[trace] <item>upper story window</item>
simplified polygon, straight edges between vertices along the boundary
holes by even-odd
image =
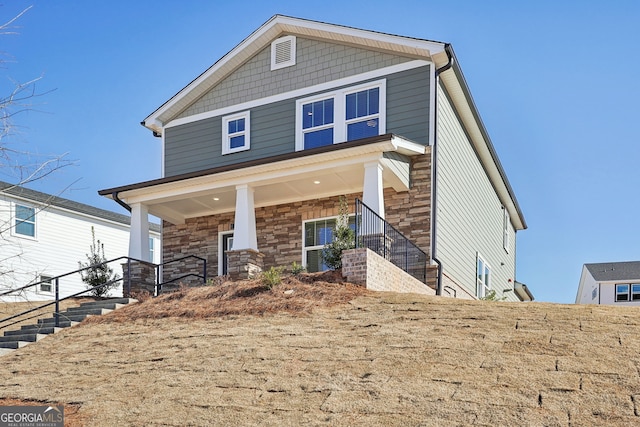
[[[329,98],[307,103],[302,105],[302,122],[304,145],[305,149],[313,148],[321,146],[333,144],[334,138],[334,98]]]
[[[615,301],[618,302],[635,301],[640,300],[640,284],[615,284]]]
[[[15,204],[14,206],[15,210],[14,215],[14,234],[29,237],[35,238],[36,234],[36,215],[35,208],[23,205]]]
[[[382,79],[377,81],[303,99],[297,101],[296,120],[296,151],[319,147],[383,134],[386,130],[386,80]]]
[[[491,273],[491,268],[478,253],[477,258],[477,290],[476,290],[478,298],[484,298],[488,293],[490,289]]]
[[[510,216],[508,211],[505,206],[503,208],[503,247],[506,252],[509,253],[510,241]]]
[[[277,39],[271,43],[271,71],[295,65],[296,61],[296,36],[286,36]]]
[[[222,155],[247,150],[250,148],[250,111],[240,113],[224,117],[222,118],[222,141],[223,145],[222,150]]]

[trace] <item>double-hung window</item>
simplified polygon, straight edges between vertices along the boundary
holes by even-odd
[[[617,302],[636,301],[640,300],[640,283],[633,283],[631,284],[615,284],[615,301]]]
[[[386,80],[382,80],[334,91],[299,100],[296,105],[296,150],[299,151],[383,134],[386,130],[385,114],[386,110]]]
[[[224,117],[222,118],[222,141],[223,145],[222,150],[222,154],[227,154],[247,150],[250,148],[250,111],[240,113]]]
[[[478,298],[483,298],[487,296],[489,289],[490,291],[491,270],[488,264],[483,260],[479,254],[477,256],[477,290],[476,290]]]
[[[333,241],[334,232],[336,228],[336,217],[310,221],[305,222],[303,226],[304,231],[303,242],[303,264],[309,272],[325,271],[329,268],[322,262],[322,251],[325,245]],[[349,227],[355,230],[355,216],[349,216]]]
[[[314,148],[326,145],[330,145],[334,143],[334,98],[328,98],[310,102],[302,105],[302,122],[304,145],[304,149]]]
[[[36,234],[36,217],[35,208],[23,205],[15,204],[14,207],[15,210],[14,215],[14,234],[27,237],[35,238]]]
[[[355,92],[346,94],[346,117],[347,141],[348,141],[379,135],[380,90],[379,86]]]

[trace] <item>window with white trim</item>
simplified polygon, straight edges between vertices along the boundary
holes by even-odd
[[[222,117],[222,155],[236,152],[248,150],[250,147],[250,114],[249,110],[244,112],[235,114],[228,116]]]
[[[303,235],[303,264],[308,272],[326,271],[329,268],[323,263],[321,255],[324,246],[333,241],[333,236],[336,226],[337,216],[323,219],[303,222],[304,237]],[[349,216],[349,227],[355,230],[355,216]]]
[[[386,79],[376,81],[298,100],[296,104],[296,151],[314,148],[383,134],[386,130]]]
[[[506,207],[503,207],[503,247],[506,252],[509,253],[510,241],[510,216],[508,211]]]
[[[491,268],[479,254],[477,254],[477,272],[476,276],[477,280],[477,286],[476,293],[478,298],[484,298],[488,293],[490,289],[491,281]]]
[[[618,302],[636,301],[640,300],[640,283],[633,283],[631,284],[615,284],[615,301]]]
[[[40,282],[37,286],[37,293],[40,293],[49,294],[53,293],[53,281],[52,283],[53,278],[49,276],[40,275]]]
[[[273,41],[271,45],[271,71],[295,65],[296,61],[296,36],[284,36]]]
[[[35,238],[36,234],[36,212],[34,207],[16,204],[14,204],[14,223],[13,234],[21,236]]]

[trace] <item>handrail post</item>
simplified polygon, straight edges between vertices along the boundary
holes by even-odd
[[[206,285],[207,283],[207,261],[205,258],[203,261],[203,285]]]
[[[60,311],[59,302],[59,278],[55,278],[55,311],[54,315],[55,321],[55,327],[59,327],[59,309]]]
[[[131,296],[131,258],[127,258],[127,297],[130,298]]]

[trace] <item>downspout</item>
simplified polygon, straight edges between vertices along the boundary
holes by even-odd
[[[438,121],[438,87],[439,75],[443,72],[449,70],[453,64],[453,55],[451,49],[451,45],[447,43],[444,47],[448,57],[448,63],[435,71],[434,106],[434,135],[431,164],[432,164],[432,181],[431,185],[432,189],[431,211],[431,258],[438,266],[436,295],[441,296],[443,291],[442,278],[442,274],[443,266],[441,261],[437,257],[437,204],[437,191],[438,187],[437,170],[437,151],[438,129],[437,125]]]
[[[118,197],[118,192],[113,192],[112,195],[113,200],[114,200],[120,205],[124,208],[131,213],[132,209],[129,205]]]

